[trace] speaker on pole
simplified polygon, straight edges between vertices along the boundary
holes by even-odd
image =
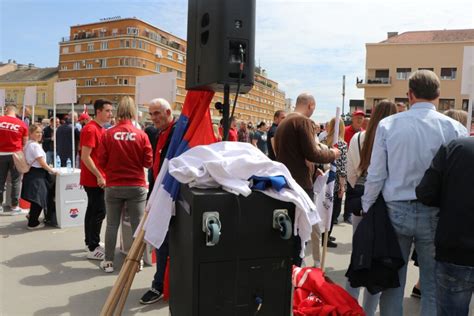
[[[255,16],[256,0],[189,0],[188,9],[187,52],[186,81],[186,90],[203,90],[224,91],[224,86],[228,84],[231,92],[235,92],[240,79],[240,93],[246,93],[253,87],[254,79],[255,27]]]

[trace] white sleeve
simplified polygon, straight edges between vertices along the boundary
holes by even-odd
[[[42,149],[40,144],[36,143],[29,143],[27,147],[25,153],[25,157],[28,163],[31,165],[37,158],[42,157],[44,156],[43,149]]]
[[[359,150],[357,138],[358,138],[358,133],[351,138],[351,139],[349,148],[347,156],[347,180],[353,189],[354,188],[358,177],[358,173],[357,171],[360,160]]]

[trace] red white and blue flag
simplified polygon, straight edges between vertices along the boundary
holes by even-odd
[[[175,128],[170,143],[166,156],[156,180],[146,208],[149,213],[147,221],[144,226],[145,232],[145,240],[156,248],[160,247],[166,235],[171,217],[174,213],[174,202],[178,198],[180,189],[180,183],[168,173],[168,167],[169,160],[180,155],[184,152],[193,147],[200,145],[206,145],[216,142],[213,130],[209,106],[214,95],[214,91],[188,91],[186,97],[181,114],[178,120],[175,124]]]

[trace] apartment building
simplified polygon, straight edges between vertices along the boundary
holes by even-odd
[[[21,109],[23,105],[24,98],[26,87],[35,86],[37,87],[37,97],[35,111],[35,117],[40,119],[48,117],[48,110],[53,109],[54,84],[58,79],[58,70],[56,67],[42,68],[38,68],[31,64],[25,65],[17,64],[13,61],[9,61],[9,63],[3,65],[10,66],[9,71],[0,76],[0,89],[5,89],[5,104],[16,104]]]
[[[63,38],[59,44],[59,80],[77,80],[77,95],[79,104],[92,104],[97,98],[106,98],[116,103],[124,95],[134,96],[135,90],[136,77],[167,72],[177,72],[177,94],[173,109],[174,114],[178,115],[182,108],[185,96],[186,41],[137,18],[123,18],[117,17],[105,19],[95,23],[71,26],[69,36]],[[285,93],[278,89],[278,83],[268,78],[264,70],[257,68],[254,89],[248,95],[240,95],[236,111],[237,119],[256,122],[263,120],[268,122],[272,121],[274,111],[285,108]],[[221,114],[211,105],[211,113],[213,118],[216,122]],[[222,102],[222,94],[216,94],[213,102]]]
[[[474,46],[474,29],[458,30],[411,31],[399,34],[395,32],[389,32],[387,38],[379,43],[366,43],[366,69],[365,78],[357,78],[356,87],[364,89],[365,111],[370,112],[372,107],[384,98],[397,102],[408,102],[406,94],[408,90],[408,78],[412,72],[421,69],[428,69],[434,71],[440,79],[441,85],[441,94],[437,110],[443,111],[452,108],[467,110],[468,102],[468,95],[461,95],[461,83],[463,63],[464,46]]]

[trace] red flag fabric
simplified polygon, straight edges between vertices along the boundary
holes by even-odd
[[[346,292],[343,288],[324,277],[323,272],[317,268],[301,268],[293,266],[293,284],[295,287],[293,301],[293,315],[298,316],[304,316],[325,315],[336,316],[341,315],[348,316],[365,315],[365,313],[356,300]]]

